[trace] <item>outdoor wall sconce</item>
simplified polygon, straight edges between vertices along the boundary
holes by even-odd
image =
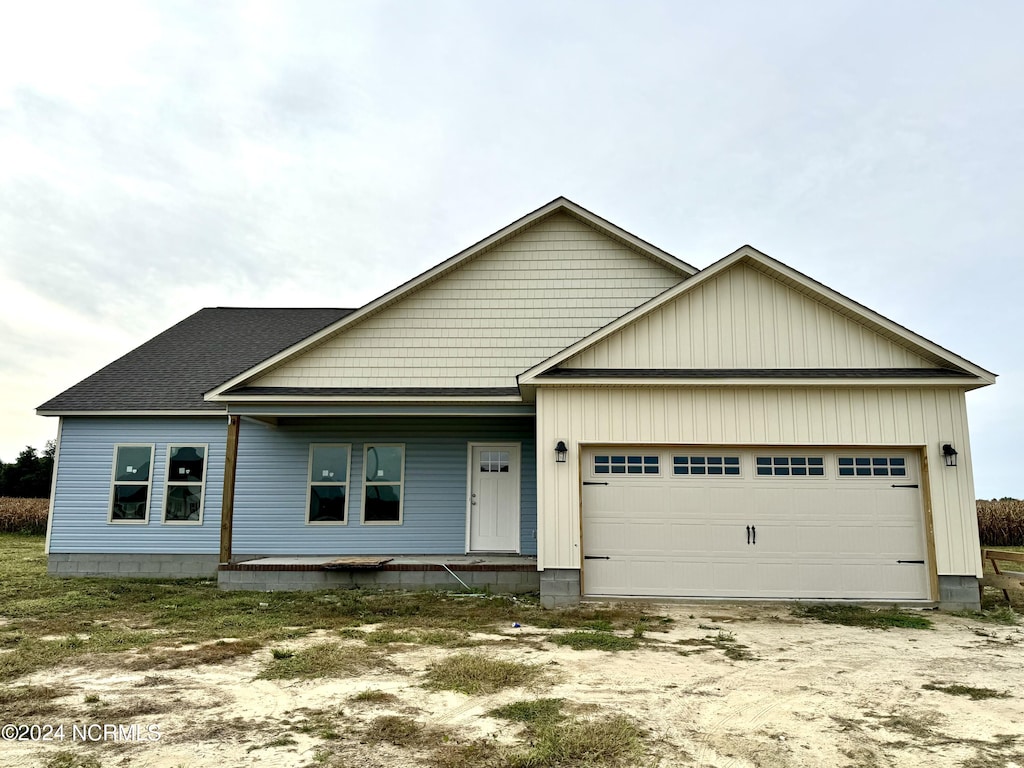
[[[568,448],[563,440],[559,440],[555,447],[556,463],[565,463],[567,459]]]
[[[946,467],[957,467],[957,457],[958,453],[954,447],[949,443],[944,443],[942,446],[942,452]]]

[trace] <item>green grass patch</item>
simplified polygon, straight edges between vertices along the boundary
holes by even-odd
[[[932,627],[932,622],[924,616],[914,613],[905,612],[896,608],[872,609],[860,605],[844,604],[798,604],[791,609],[794,616],[816,620],[824,623],[858,627],[887,629],[891,628],[928,629]]]
[[[642,733],[632,720],[620,715],[590,720],[576,720],[560,723],[548,723],[537,729],[529,749],[511,754],[506,763],[512,768],[545,768],[549,766],[563,768],[578,766],[612,766],[637,765],[642,755]]]
[[[559,698],[541,698],[543,699],[525,700],[513,703],[488,711],[487,716],[533,725],[557,722],[564,719],[561,709],[564,701]]]
[[[542,674],[541,668],[536,665],[493,659],[477,654],[469,653],[461,653],[444,659],[429,666],[426,675],[425,687],[437,689],[451,690],[473,695],[492,692],[506,688],[524,686],[537,680]]]
[[[55,700],[69,694],[66,688],[49,686],[10,686],[0,688],[0,722],[4,723],[21,721],[27,718],[35,718],[52,716],[62,711],[62,707],[56,704]]]
[[[953,613],[952,615],[970,619],[981,622],[1010,626],[1014,626],[1018,624],[1021,616],[1014,610],[1012,606],[1004,603],[993,605],[980,611],[961,611]]]
[[[567,646],[575,650],[602,650],[612,652],[634,650],[640,646],[638,640],[632,637],[623,637],[607,632],[576,631],[568,633],[550,636],[549,641],[558,645]]]
[[[274,658],[260,674],[259,678],[270,679],[337,677],[348,677],[374,670],[394,669],[394,665],[377,650],[363,646],[341,645],[336,643],[326,642],[296,652],[292,655],[285,658]]]
[[[61,750],[49,756],[48,756],[45,762],[41,764],[43,768],[102,768],[102,764],[98,758],[92,755],[83,754],[79,751],[67,750]]]
[[[471,647],[481,644],[469,639],[468,633],[444,629],[425,630],[421,629],[392,629],[386,628],[360,634],[366,645],[412,644],[446,647]],[[356,633],[349,636],[355,637]]]
[[[420,747],[436,743],[441,740],[438,734],[407,716],[393,715],[385,715],[375,718],[367,724],[363,738],[370,743],[380,743],[384,742],[404,747]]]
[[[132,659],[127,665],[130,669],[137,670],[164,669],[176,669],[211,664],[227,663],[240,657],[250,655],[262,646],[259,642],[249,639],[230,641],[221,640],[187,649],[161,649],[152,653],[142,654]]]
[[[396,695],[376,689],[366,689],[350,697],[349,701],[364,703],[376,703],[381,704],[395,702],[399,699]]]
[[[1010,698],[1010,694],[987,688],[955,684],[928,683],[922,686],[923,689],[942,692],[951,695],[968,697],[972,700],[999,699]]]

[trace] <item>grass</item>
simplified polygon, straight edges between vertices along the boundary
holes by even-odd
[[[887,629],[895,627],[913,629],[928,629],[932,627],[932,622],[924,616],[905,612],[895,608],[877,609],[870,609],[863,606],[846,604],[798,604],[791,609],[794,616],[816,620],[824,623],[858,627]]]
[[[341,645],[337,643],[325,642],[297,651],[290,655],[273,658],[260,674],[259,678],[272,679],[342,677],[350,677],[376,669],[391,669],[394,665],[378,651],[364,646]]]
[[[1011,698],[1008,693],[998,691],[993,689],[956,684],[927,683],[922,686],[923,689],[942,692],[951,695],[968,697],[972,700],[977,700]]]
[[[42,768],[102,768],[102,764],[96,756],[82,754],[80,751],[66,750],[61,750],[51,755],[42,764]]]
[[[127,663],[128,668],[133,670],[172,669],[230,662],[242,656],[250,655],[261,647],[260,643],[254,640],[247,639],[243,640],[231,641],[220,640],[193,648],[162,650],[137,656]]]
[[[727,658],[734,660],[756,660],[755,656],[748,650],[748,646],[738,643],[733,633],[719,629],[715,635],[707,635],[702,638],[689,638],[677,640],[676,645],[689,646],[693,650],[679,651],[680,655],[687,656],[715,649],[722,651]]]
[[[564,715],[561,712],[563,700],[559,698],[541,698],[543,699],[525,700],[513,703],[488,711],[487,716],[534,725],[542,723],[554,723],[564,719]]]
[[[542,675],[542,669],[536,665],[492,659],[478,654],[463,653],[448,657],[429,666],[427,670],[425,686],[429,688],[455,691],[473,695],[484,693],[491,693],[506,688],[523,686],[534,682]]]
[[[62,707],[56,704],[55,700],[68,695],[68,691],[62,687],[44,686],[10,686],[0,688],[0,719],[3,723],[21,721],[28,718],[36,718],[52,716],[62,711]]]
[[[560,645],[567,646],[575,650],[601,650],[613,652],[629,650],[635,650],[639,645],[639,641],[633,637],[623,637],[607,632],[574,631],[549,637],[550,642]]]
[[[642,733],[632,720],[619,714],[610,717],[588,720],[574,720],[562,723],[546,723],[537,728],[533,735],[531,746],[526,750],[509,755],[507,765],[511,768],[541,768],[549,766],[563,768],[578,766],[610,766],[637,765],[642,753]]]
[[[350,697],[349,701],[364,703],[389,703],[397,701],[398,697],[393,694],[376,689],[366,689]]]
[[[48,518],[49,500],[45,498],[22,498],[0,497],[0,533],[36,535],[45,534]]]
[[[436,744],[444,738],[444,734],[437,729],[427,727],[406,716],[394,715],[383,715],[373,719],[367,724],[363,738],[369,743],[387,743],[408,748],[417,747],[423,747]]]

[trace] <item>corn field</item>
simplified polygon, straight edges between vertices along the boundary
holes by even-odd
[[[980,538],[982,546],[1024,546],[1024,501],[1011,499],[988,501],[978,499],[977,504]]]
[[[0,497],[0,533],[42,534],[46,532],[49,500],[45,498],[22,498]]]

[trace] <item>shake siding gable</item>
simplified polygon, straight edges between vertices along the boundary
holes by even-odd
[[[552,215],[383,310],[252,381],[250,386],[341,387],[492,387],[513,385],[518,374],[680,282],[684,277],[602,234],[572,216],[561,213]]]
[[[933,368],[936,364],[789,286],[745,264],[738,264],[633,322],[562,363],[565,368],[599,369],[630,368],[708,369],[813,368]]]

